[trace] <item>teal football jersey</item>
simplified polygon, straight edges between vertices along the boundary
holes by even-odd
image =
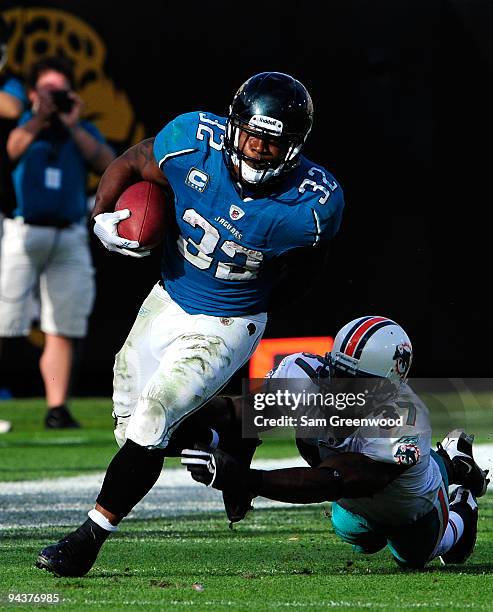
[[[327,170],[303,157],[298,165],[269,197],[241,197],[223,158],[223,143],[226,119],[206,112],[192,112],[179,116],[164,127],[154,140],[154,157],[172,186],[178,234],[175,240],[167,240],[162,259],[162,275],[166,289],[174,300],[188,313],[218,316],[243,316],[263,312],[267,309],[269,295],[276,281],[275,266],[269,265],[274,259],[295,248],[316,246],[321,241],[331,239],[339,229],[344,202],[342,188]]]

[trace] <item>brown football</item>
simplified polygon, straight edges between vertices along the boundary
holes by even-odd
[[[166,224],[165,220],[168,203],[165,191],[157,184],[147,181],[141,181],[132,185],[123,192],[116,203],[115,210],[129,209],[131,213],[130,217],[119,222],[117,227],[118,235],[125,239],[138,241],[141,248],[153,248],[163,241],[165,236]]]

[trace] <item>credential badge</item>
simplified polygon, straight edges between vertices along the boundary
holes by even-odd
[[[209,175],[202,171],[195,168],[191,168],[189,172],[185,181],[186,185],[197,191],[202,192],[204,191],[208,183],[209,179]]]
[[[229,213],[232,220],[236,221],[243,217],[245,213],[242,209],[237,206],[233,204],[233,205],[230,206],[230,210]]]

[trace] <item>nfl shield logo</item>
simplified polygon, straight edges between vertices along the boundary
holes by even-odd
[[[231,205],[229,213],[232,220],[236,221],[243,217],[245,213],[242,209],[235,205]]]

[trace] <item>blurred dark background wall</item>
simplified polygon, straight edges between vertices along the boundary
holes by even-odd
[[[143,1],[132,5],[82,1],[2,3],[2,12],[15,15],[18,39],[14,68],[25,69],[28,60],[59,47],[86,64],[94,43],[69,32],[61,39],[55,9],[74,16],[103,41],[98,75],[81,74],[79,84],[82,96],[88,100],[88,114],[120,150],[146,135],[151,136],[178,113],[200,109],[224,114],[235,91],[244,80],[258,71],[275,70],[291,73],[307,86],[315,103],[315,124],[305,154],[329,168],[345,188],[346,207],[342,228],[333,245],[331,263],[323,281],[302,305],[271,319],[265,336],[334,335],[342,324],[363,314],[382,314],[395,319],[408,331],[415,348],[414,376],[492,376],[493,370],[490,347],[493,333],[489,302],[491,224],[489,218],[490,137],[492,44],[489,27],[493,11],[491,2],[448,0],[331,0],[327,2],[273,1],[259,5],[218,1],[206,4]],[[74,391],[78,394],[110,393],[113,357],[129,330],[138,307],[159,274],[159,253],[144,262],[109,254],[93,239],[93,249],[98,281],[97,300]],[[3,366],[15,394],[42,391],[35,366],[31,370],[29,348]],[[33,24],[32,6],[49,15]]]

